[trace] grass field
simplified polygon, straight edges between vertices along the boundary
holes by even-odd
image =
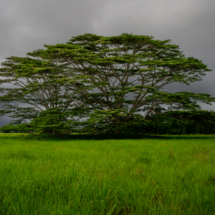
[[[18,134],[0,134],[0,214],[39,215],[61,214],[65,215],[70,214],[78,215],[99,214],[105,215],[116,214],[146,214],[183,215],[215,214],[215,137],[211,136],[187,136],[175,138],[126,140],[71,140],[57,141],[29,140],[22,138],[15,138]]]

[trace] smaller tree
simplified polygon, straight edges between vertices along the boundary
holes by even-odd
[[[78,111],[77,107],[80,107],[80,113],[83,103],[79,97],[76,89],[68,82],[63,83],[59,83],[58,80],[66,77],[72,79],[74,75],[75,71],[59,61],[60,60],[53,60],[48,57],[43,50],[38,50],[28,54],[29,57],[22,58],[18,57],[9,57],[6,61],[2,63],[3,68],[0,68],[0,75],[2,79],[0,84],[8,86],[0,89],[3,95],[0,97],[0,101],[3,105],[3,109],[0,112],[0,116],[6,115],[13,119],[9,125],[20,125],[15,129],[21,129],[21,131],[37,132],[42,133],[68,133],[71,129],[69,126],[71,119],[75,120],[75,116],[72,113],[73,108],[77,119],[78,117]],[[2,129],[10,128],[7,125]]]

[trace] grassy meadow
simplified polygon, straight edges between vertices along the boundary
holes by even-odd
[[[181,136],[158,139],[96,140],[29,140],[15,134],[0,134],[0,215],[10,215],[58,215],[62,214],[87,215],[135,214],[139,215],[144,214],[183,215],[215,214],[215,136]]]

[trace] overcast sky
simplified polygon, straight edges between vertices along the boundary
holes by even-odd
[[[180,84],[173,84],[165,89],[171,92],[184,91],[189,91],[199,93],[208,93],[215,97],[215,15],[214,11],[215,5],[215,0],[1,0],[0,15],[0,61],[3,62],[5,57],[14,56],[25,56],[26,53],[43,47],[43,44],[50,44],[65,43],[73,36],[88,33],[92,33],[105,36],[110,36],[119,35],[122,33],[132,33],[136,35],[149,35],[160,40],[171,39],[173,44],[179,45],[186,57],[192,56],[201,60],[213,71],[209,73],[204,77],[203,81],[194,83],[188,86]],[[207,105],[202,105],[202,109],[215,111],[215,103],[211,106]],[[6,118],[0,118],[0,126],[7,122]]]

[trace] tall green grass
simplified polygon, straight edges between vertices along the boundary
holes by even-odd
[[[175,138],[127,140],[61,140],[56,141],[34,140],[28,140],[24,138],[16,138],[18,134],[0,134],[0,214],[39,215],[64,214],[86,215],[91,214],[160,214],[183,215],[215,214],[215,138],[211,136],[201,136],[197,138],[193,136],[187,136]]]

